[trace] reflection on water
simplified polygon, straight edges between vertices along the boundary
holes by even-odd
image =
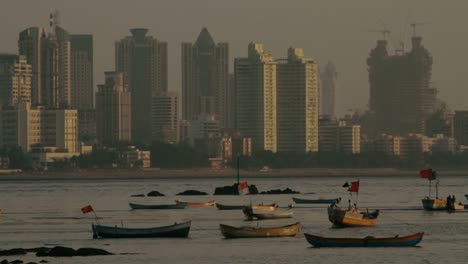
[[[48,245],[61,245],[75,247],[98,247],[117,253],[133,253],[124,255],[97,257],[84,257],[60,259],[60,263],[310,263],[465,263],[468,245],[468,213],[426,212],[421,209],[420,199],[427,195],[427,182],[416,177],[402,177],[361,178],[361,190],[359,202],[361,208],[382,208],[378,226],[371,228],[333,229],[328,221],[325,207],[316,205],[294,208],[295,218],[291,219],[246,222],[241,211],[220,211],[213,207],[189,208],[182,210],[130,210],[128,202],[164,204],[174,203],[175,194],[186,189],[195,189],[212,193],[216,186],[231,185],[231,179],[182,179],[165,180],[74,181],[1,182],[0,187],[0,207],[3,213],[0,217],[0,248],[33,247]],[[369,235],[378,236],[393,236],[425,231],[425,237],[418,248],[400,248],[316,249],[310,248],[302,234],[294,238],[240,239],[230,240],[222,239],[218,224],[271,226],[288,224],[296,221],[302,222],[304,232],[328,236],[361,237]],[[90,226],[94,218],[93,214],[82,215],[80,208],[90,203],[96,211],[102,224],[144,227],[164,225],[186,220],[193,220],[189,239],[125,239],[93,240]],[[311,199],[342,197],[345,204],[348,199],[346,189],[341,187],[344,182],[353,179],[334,177],[314,177],[312,178],[256,179],[248,181],[263,190],[289,187],[302,193],[316,193],[296,196]],[[185,196],[182,200],[205,201],[214,199],[223,204],[274,203],[286,206],[292,203],[292,195],[210,196]],[[463,194],[468,193],[468,178],[460,177],[441,178],[440,194],[443,198],[449,194],[454,194],[459,200],[464,201]],[[133,194],[146,193],[154,189],[166,193],[166,197],[129,197]],[[11,257],[6,259],[19,259],[36,262],[41,260],[31,255],[26,257]],[[58,259],[52,259],[51,263],[58,263]]]

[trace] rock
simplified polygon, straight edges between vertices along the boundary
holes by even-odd
[[[259,192],[256,186],[252,184],[253,185],[249,185],[249,192],[252,196],[253,195],[259,194]]]
[[[131,197],[143,197],[146,195],[142,194],[133,194],[135,195],[131,195]]]
[[[27,254],[27,251],[25,249],[21,248],[12,248],[14,249],[4,250],[0,250],[0,256],[4,256],[19,255],[23,255]]]
[[[112,255],[114,254],[102,249],[92,248],[79,248],[76,252],[77,255],[80,256],[88,256],[105,255]]]
[[[36,247],[38,248],[34,248],[24,249],[28,252],[32,252],[36,253],[40,251],[49,250],[51,249],[47,247]]]
[[[46,260],[41,260],[40,263],[48,263],[48,261]]]
[[[9,261],[5,259],[1,261],[0,264],[9,264]]]
[[[261,192],[259,193],[262,194],[299,194],[300,192],[292,190],[293,189],[287,188],[283,190],[279,189],[277,189]]]
[[[215,190],[214,195],[237,195],[239,194],[237,186],[237,184],[232,184],[234,185],[230,186],[216,187]]]
[[[176,194],[179,195],[209,195],[205,192],[203,192],[196,190],[186,190],[186,191]]]
[[[25,263],[28,264],[38,264],[35,262],[27,262],[29,263]]]
[[[11,262],[9,263],[11,264],[20,264],[25,263],[21,260],[15,260]]]
[[[157,191],[152,191],[148,193],[147,196],[165,196],[165,195]]]
[[[36,253],[36,256],[43,257],[47,256],[62,257],[69,257],[76,256],[76,251],[72,248],[65,247],[59,246],[57,246],[50,249],[43,250]]]

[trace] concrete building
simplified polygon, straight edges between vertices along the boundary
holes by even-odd
[[[422,160],[425,153],[430,153],[431,151],[433,140],[425,135],[421,134],[410,133],[401,139],[401,144],[400,146],[402,159],[409,160],[407,159],[416,160]]]
[[[453,138],[446,137],[442,134],[440,134],[435,136],[432,140],[431,153],[451,153],[453,154],[457,152],[457,147],[456,140]]]
[[[325,118],[319,121],[319,152],[341,152],[353,154],[361,153],[361,142],[360,125],[349,125],[343,121],[339,121],[332,119]]]
[[[237,108],[236,104],[237,100],[236,100],[235,79],[234,74],[229,74],[229,80],[227,96],[226,105],[227,103],[227,130],[232,132],[236,130],[236,118]]]
[[[458,144],[461,145],[468,146],[468,111],[455,111],[454,124],[454,132],[455,138]]]
[[[57,14],[52,15],[51,29],[48,34],[45,29],[38,27],[32,27],[20,32],[18,44],[19,48],[19,54],[26,56],[28,64],[31,64],[33,73],[32,84],[32,100],[33,106],[42,105],[52,108],[69,108],[71,105],[71,46],[69,33],[58,25]]]
[[[127,141],[131,140],[131,124],[131,96],[124,82],[123,73],[113,72],[105,72],[105,84],[101,85],[98,85],[98,90],[96,94],[96,123],[97,139],[100,144],[113,144],[119,141]]]
[[[196,118],[200,115],[213,115],[220,120],[221,127],[228,128],[227,103],[227,94],[229,82],[229,55],[227,43],[220,43],[216,44],[207,29],[203,28],[194,44],[190,43],[182,43],[182,118],[186,120],[191,120]]]
[[[71,52],[71,107],[80,110],[85,110],[94,109],[94,100],[93,77],[93,36],[88,34],[70,34]]]
[[[79,130],[79,141],[88,144],[94,144],[97,136],[96,133],[96,110],[94,109],[86,109],[88,110],[82,109],[84,110],[78,110]]]
[[[179,105],[178,96],[174,93],[166,93],[153,97],[152,108],[152,141],[159,141],[169,143],[179,143],[179,126],[178,111]]]
[[[380,134],[375,140],[375,151],[378,152],[384,153],[389,156],[400,156],[401,152],[401,138],[400,136],[396,136],[385,134]]]
[[[429,115],[435,111],[436,105],[436,97],[437,91],[432,85],[431,81],[432,71],[432,57],[429,52],[422,44],[422,38],[418,36],[412,36],[412,49],[408,52],[398,53],[394,55],[389,55],[387,49],[387,40],[379,40],[376,47],[371,50],[369,58],[367,60],[369,75],[370,97],[369,106],[375,120],[374,125],[377,133],[385,133],[397,135],[405,135],[409,133],[425,133],[425,121]]]
[[[133,146],[130,146],[128,150],[121,151],[120,156],[121,154],[121,160],[123,164],[127,167],[134,168],[147,168],[151,167],[151,161],[150,157],[151,155],[151,151],[143,151],[138,149]]]
[[[323,71],[321,71],[320,76],[320,114],[324,116],[331,117],[335,117],[335,94],[337,75],[336,67],[333,63],[329,61],[325,66]]]
[[[78,114],[76,110],[66,109],[45,109],[44,107],[32,108],[29,103],[22,103],[17,107],[3,108],[0,113],[0,145],[17,145],[21,146],[23,150],[29,152],[33,146],[38,145],[45,147],[53,147],[57,149],[57,152],[77,153],[79,149],[78,142]]]
[[[270,53],[264,51],[263,44],[257,43],[250,43],[248,47],[248,58],[236,58],[234,67],[237,113],[236,122],[237,129],[243,136],[252,138],[252,152],[266,150],[277,152],[277,64]]]
[[[25,56],[21,56],[10,54],[0,54],[0,107],[5,106],[14,106],[21,102],[27,103],[31,103],[32,75],[32,68],[30,64],[28,64]]]
[[[277,97],[277,151],[284,152],[294,152],[305,153],[318,151],[318,114],[319,110],[318,101],[318,66],[313,60],[304,58],[303,50],[298,48],[288,48],[288,58],[285,60],[277,60]]]
[[[127,86],[131,94],[131,102],[132,142],[150,143],[152,139],[151,122],[151,110],[153,97],[167,92],[167,82],[168,78],[167,65],[167,43],[146,35],[149,29],[141,28],[135,28],[130,30],[132,35],[125,38],[115,43],[115,70],[123,73],[124,85]]]

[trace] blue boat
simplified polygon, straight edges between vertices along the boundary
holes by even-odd
[[[306,240],[313,246],[316,247],[408,247],[415,246],[423,239],[424,232],[419,232],[411,235],[400,237],[399,236],[382,238],[377,238],[369,236],[362,238],[334,238],[317,236],[305,233]]]

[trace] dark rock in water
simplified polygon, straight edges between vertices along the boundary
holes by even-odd
[[[230,186],[216,187],[215,190],[214,195],[237,195],[239,194],[237,186],[237,184],[232,184],[234,185]]]
[[[12,248],[14,249],[4,250],[0,250],[0,256],[4,256],[19,255],[23,255],[27,254],[27,251],[25,249],[21,248]]]
[[[177,195],[209,195],[205,192],[203,192],[196,190],[186,190],[186,191],[178,193]]]
[[[40,263],[48,263],[48,261],[46,260],[41,260]]]
[[[259,192],[256,186],[252,184],[253,185],[249,185],[249,192],[252,196],[253,195],[259,194]]]
[[[260,192],[260,194],[299,194],[300,192],[292,190],[293,189],[287,188],[283,190],[279,189],[277,189],[266,191]]]
[[[38,264],[35,262],[27,262],[29,263],[25,263],[28,264]]]
[[[36,253],[40,251],[49,250],[51,249],[47,247],[36,247],[38,248],[33,248],[25,249],[27,253],[28,252],[32,252]]]
[[[163,196],[165,195],[157,191],[152,191],[148,193],[147,196]]]
[[[143,197],[146,195],[142,194],[133,194],[135,195],[131,195],[131,197]]]
[[[0,264],[9,264],[8,260],[5,259],[1,261]]]
[[[25,262],[21,260],[15,260],[9,263],[12,264],[22,264]]]
[[[77,255],[80,256],[88,256],[105,255],[112,255],[114,254],[102,249],[92,248],[79,248],[76,252]]]

